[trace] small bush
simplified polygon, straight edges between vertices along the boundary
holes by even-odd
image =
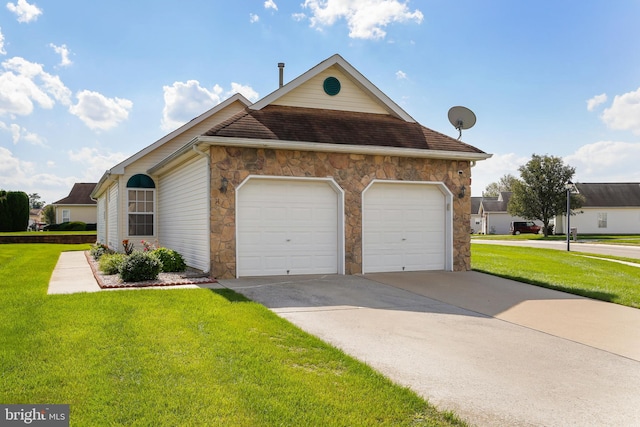
[[[72,222],[68,222],[60,224],[58,230],[61,231],[85,231],[86,229],[86,223],[84,222],[78,221],[74,221]]]
[[[125,282],[135,282],[147,280],[155,280],[158,276],[162,269],[162,263],[158,257],[158,256],[150,252],[145,252],[135,251],[126,258],[120,269],[120,277]]]
[[[162,269],[163,272],[180,272],[186,270],[186,264],[183,257],[176,251],[168,248],[161,247],[150,252],[154,254],[161,260],[163,266]]]
[[[99,268],[101,272],[108,275],[119,274],[120,270],[126,259],[126,255],[119,253],[113,253],[109,254],[105,254],[100,258],[99,263]]]
[[[97,261],[103,256],[102,255],[116,253],[106,245],[100,243],[96,243],[90,247],[90,254],[93,258],[93,259]]]

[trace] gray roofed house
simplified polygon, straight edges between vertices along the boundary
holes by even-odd
[[[577,190],[584,200],[583,205],[571,219],[571,228],[577,228],[578,234],[640,234],[640,183],[576,183]],[[565,234],[566,215],[561,215],[555,218],[555,232],[559,234]]]

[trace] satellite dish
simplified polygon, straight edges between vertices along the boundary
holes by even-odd
[[[461,137],[462,131],[470,128],[474,126],[476,122],[476,117],[474,113],[469,109],[465,107],[461,106],[453,106],[448,112],[448,117],[451,124],[459,131],[458,141]]]

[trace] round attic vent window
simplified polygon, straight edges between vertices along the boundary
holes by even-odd
[[[323,86],[325,93],[331,96],[335,96],[339,93],[341,89],[341,85],[338,79],[334,77],[329,77],[324,80]]]

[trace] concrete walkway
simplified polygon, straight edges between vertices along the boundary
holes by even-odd
[[[640,420],[640,310],[597,301],[477,273],[420,272],[416,273],[384,273],[361,276],[276,277],[223,280],[222,284],[272,309],[275,313],[368,364],[398,383],[409,387],[442,409],[453,410],[474,426],[637,426]]]
[[[83,292],[116,291],[150,289],[159,290],[199,288],[223,288],[218,283],[190,284],[171,286],[132,287],[124,288],[118,288],[102,289],[98,284],[89,265],[84,251],[70,251],[61,253],[50,280],[47,294],[69,294]]]

